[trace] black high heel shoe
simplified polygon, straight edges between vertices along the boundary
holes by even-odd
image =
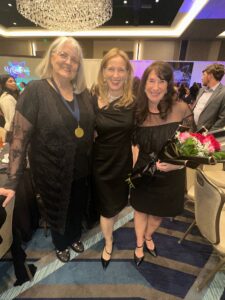
[[[154,257],[157,257],[158,255],[156,247],[154,245],[154,249],[152,249],[152,250],[147,247],[147,243],[146,245],[146,249],[149,254]],[[145,237],[145,241],[152,241],[152,239],[146,239]]]
[[[114,243],[112,243],[112,251],[110,253],[107,251],[105,246],[104,245],[103,251],[101,257],[101,261],[103,269],[104,269],[105,271],[108,266],[111,260],[111,257],[113,250]],[[105,260],[103,257],[103,252],[105,251],[110,257],[110,258],[109,260]]]
[[[134,250],[134,261],[137,267],[139,267],[141,263],[142,263],[144,259],[144,254],[142,257],[138,257],[135,252]],[[136,248],[143,248],[144,245],[140,246],[136,246]]]

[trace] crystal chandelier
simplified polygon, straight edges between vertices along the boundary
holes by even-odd
[[[89,30],[97,27],[103,24],[111,18],[112,14],[112,0],[16,0],[17,8],[18,12],[31,21],[37,25],[50,30],[72,31],[85,30]]]

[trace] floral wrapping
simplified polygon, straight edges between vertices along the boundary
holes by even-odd
[[[157,156],[155,153],[147,154],[145,156],[139,164],[134,166],[132,173],[126,180],[131,188],[135,187],[143,176],[153,177],[156,170],[156,161],[158,160],[169,163],[177,165],[183,165],[192,168],[197,168],[201,164],[208,164],[213,165],[220,162],[225,163],[225,152],[221,151],[221,145],[215,138],[212,134],[207,134],[207,131],[203,128],[199,131],[195,133],[189,132],[187,127],[180,125],[179,126],[171,138],[167,140],[167,141]],[[225,136],[225,129],[223,132],[223,136]]]

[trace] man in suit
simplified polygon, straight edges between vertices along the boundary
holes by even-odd
[[[193,111],[195,123],[198,131],[202,126],[207,128],[210,132],[211,131],[225,127],[225,87],[220,82],[224,76],[225,70],[224,65],[215,63],[211,65],[201,72],[203,73],[202,78],[202,82],[204,87],[200,90],[196,100],[196,104]]]

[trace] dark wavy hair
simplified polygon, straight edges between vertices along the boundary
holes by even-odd
[[[155,71],[156,75],[161,79],[166,81],[168,83],[167,92],[158,104],[158,108],[160,115],[161,119],[165,119],[170,111],[175,100],[175,92],[174,85],[173,70],[170,64],[166,62],[160,61],[156,61],[149,66],[144,72],[139,86],[139,92],[137,97],[136,106],[136,121],[139,125],[143,123],[147,117],[149,113],[149,109],[148,102],[149,100],[145,92],[146,83],[149,75],[153,71]]]
[[[16,79],[12,76],[8,74],[4,74],[0,76],[0,82],[1,90],[0,94],[2,95],[5,92],[11,95],[16,99],[17,99],[19,94],[18,93],[17,91],[13,91],[7,88],[6,83],[9,78],[13,78],[14,80]]]

